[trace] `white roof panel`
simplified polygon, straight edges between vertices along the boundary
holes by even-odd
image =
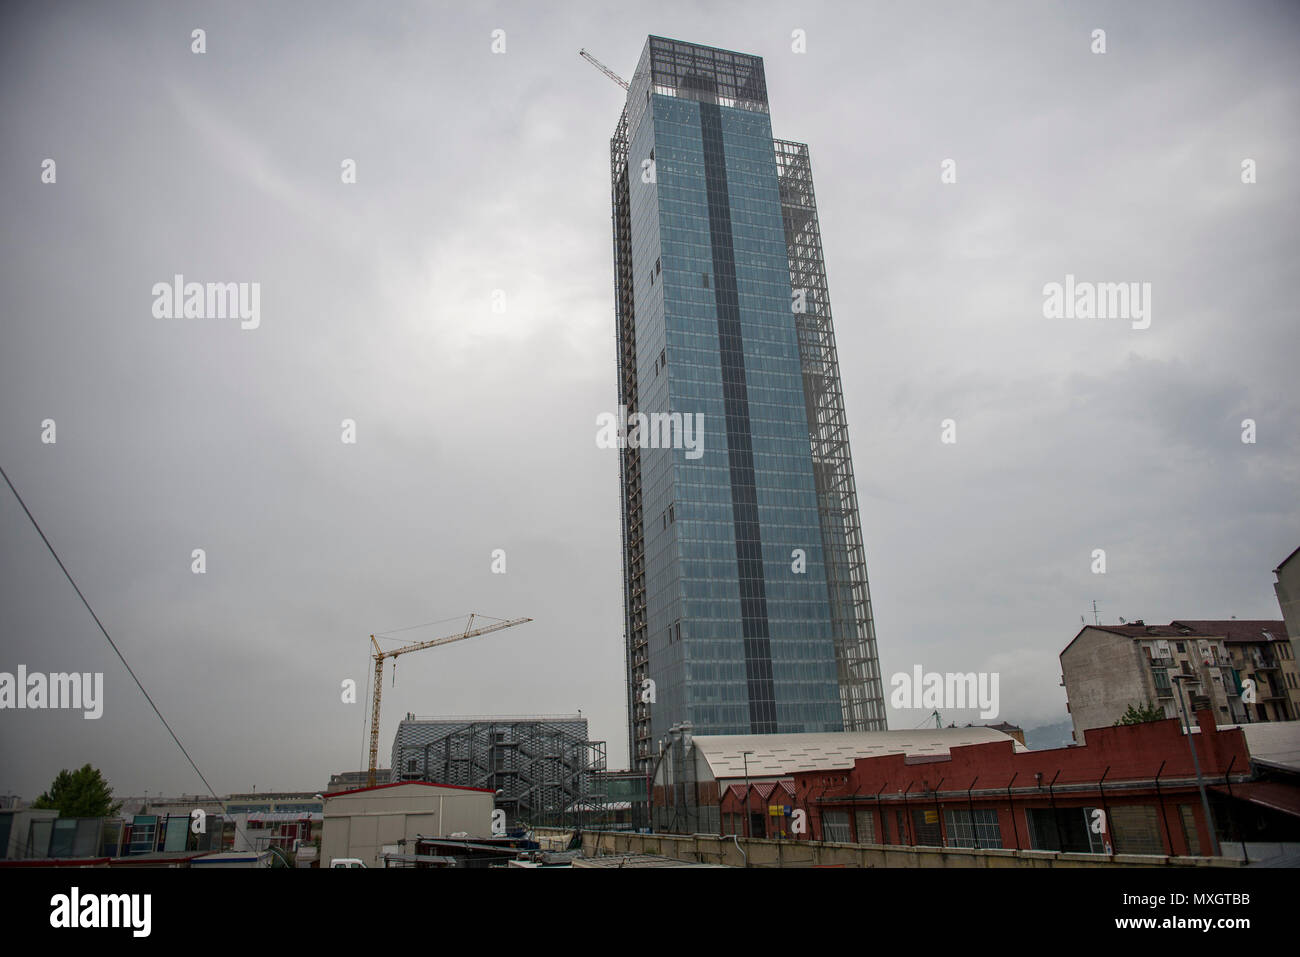
[[[945,755],[954,747],[983,744],[998,741],[1012,741],[1017,752],[1028,750],[1005,733],[988,727],[970,727],[889,731],[745,735],[695,735],[692,740],[699,753],[707,760],[715,778],[743,778],[746,772],[745,752],[749,752],[747,763],[749,777],[782,776],[798,771],[848,769],[859,758],[901,753],[911,755]]]
[[[1300,772],[1300,721],[1250,723],[1239,725],[1246,738],[1248,750],[1252,759]]]

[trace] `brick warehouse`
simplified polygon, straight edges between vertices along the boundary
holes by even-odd
[[[893,754],[856,760],[851,768],[796,772],[783,788],[749,791],[750,820],[765,820],[767,836],[858,843],[1181,855],[1209,855],[1212,848],[1187,741],[1176,718],[1147,724],[1089,729],[1084,746],[1018,753],[1009,740],[952,748],[948,756],[922,757]],[[1239,728],[1219,730],[1210,711],[1198,713],[1201,731],[1193,736],[1220,841],[1300,841],[1300,779],[1295,768],[1252,762],[1245,732]],[[733,784],[724,794],[721,809],[724,823],[743,821],[746,789]],[[791,825],[795,809],[807,813],[808,829],[799,835]]]

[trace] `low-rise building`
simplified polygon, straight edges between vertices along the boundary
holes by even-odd
[[[1300,548],[1297,548],[1273,570],[1276,580],[1274,588],[1292,646],[1292,660],[1300,659]]]
[[[326,788],[323,793],[332,793],[341,791],[352,790],[368,786],[369,782],[369,773],[366,769],[365,770],[348,771],[331,774]],[[386,768],[378,768],[376,772],[376,783],[389,783],[393,779],[390,770]]]
[[[417,837],[445,837],[461,833],[470,837],[490,836],[494,806],[493,792],[485,789],[412,781],[385,784],[327,795],[325,799],[324,826],[320,859],[322,867],[329,867],[332,860],[340,858],[358,858],[369,867],[381,867],[384,852],[398,854],[414,849]]]
[[[1300,715],[1300,674],[1284,621],[1231,621],[1179,621],[1172,624],[1196,632],[1221,634],[1228,653],[1228,662],[1237,689],[1240,708],[1231,715],[1231,720],[1241,723],[1291,721]]]
[[[1116,625],[1085,625],[1060,654],[1063,680],[1076,743],[1082,743],[1084,730],[1116,724],[1130,708],[1158,707],[1168,719],[1179,716],[1178,686],[1183,685],[1182,710],[1188,715],[1208,708],[1219,724],[1292,719],[1296,714],[1295,697],[1300,694],[1300,678],[1283,621],[1175,620],[1166,625],[1149,625],[1141,621]]]
[[[315,792],[251,792],[247,793],[232,793],[225,798],[224,809],[227,814],[304,814],[319,813],[324,810],[323,796]]]
[[[921,757],[942,757],[953,747],[1000,741],[1019,751],[1025,747],[1005,733],[988,727],[942,728],[890,731],[693,736],[689,724],[671,728],[668,741],[654,764],[650,807],[653,830],[683,833],[710,833],[780,838],[790,834],[792,775],[799,771],[845,774],[860,757],[888,754],[905,754]]]
[[[806,815],[807,829],[794,838],[851,843],[1160,855],[1211,856],[1216,838],[1224,855],[1251,859],[1293,852],[1300,833],[1300,722],[1219,729],[1209,708],[1196,715],[1199,727],[1190,734],[1199,762],[1200,781],[1181,722],[1171,719],[1087,730],[1082,746],[1021,752],[1005,741],[954,747],[942,758],[897,754],[859,759],[845,772],[800,771],[791,776],[788,800]],[[1205,787],[1213,818],[1206,820],[1200,785]]]

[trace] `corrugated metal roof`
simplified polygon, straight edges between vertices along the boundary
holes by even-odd
[[[984,744],[997,741],[1012,741],[1017,753],[1029,750],[1007,734],[988,727],[888,731],[747,735],[693,736],[693,744],[708,763],[715,778],[735,779],[744,777],[747,769],[749,777],[782,777],[799,771],[849,769],[858,758],[900,753],[912,756],[946,756],[952,747]]]
[[[1300,818],[1300,789],[1280,782],[1244,782],[1230,786],[1212,785],[1210,790]]]

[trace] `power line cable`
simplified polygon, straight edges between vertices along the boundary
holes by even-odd
[[[208,790],[208,795],[220,804],[221,800],[145,688],[136,674],[75,581],[39,524],[5,471],[0,466],[0,473],[58,565],[115,653],[159,719],[190,765]]]

